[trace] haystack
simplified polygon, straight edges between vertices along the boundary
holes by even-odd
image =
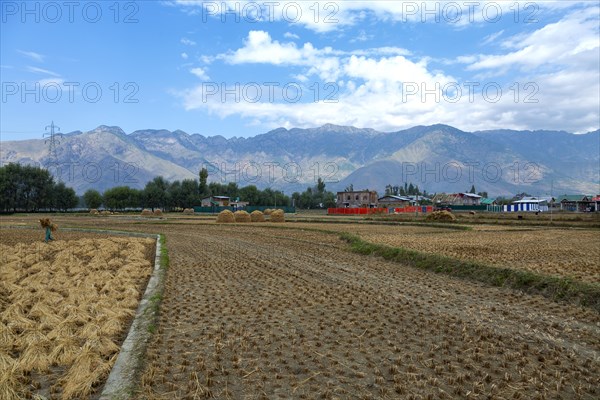
[[[90,212],[89,213],[93,215],[98,215],[99,213],[100,212],[96,209],[90,209]]]
[[[445,210],[443,211],[436,211],[428,215],[427,214],[426,220],[429,221],[456,221],[456,217],[450,212]]]
[[[141,213],[142,216],[152,216],[153,214],[151,210],[149,209],[143,209],[143,211]]]
[[[194,214],[194,212],[195,212],[193,208],[185,208],[183,211],[184,214]]]
[[[240,223],[247,223],[251,222],[251,217],[249,213],[245,211],[242,210],[234,212],[235,222]]]
[[[270,216],[270,221],[273,222],[285,222],[285,220],[284,211],[279,209],[272,211],[271,215]]]
[[[154,216],[161,216],[163,215],[162,210],[158,209],[155,209],[153,213]]]
[[[250,215],[251,219],[251,222],[264,222],[265,220],[264,213],[258,210],[254,210]]]
[[[268,208],[264,210],[264,215],[271,215],[271,214],[274,210]]]
[[[233,212],[229,210],[223,210],[218,214],[216,222],[219,223],[231,223],[235,222],[235,217]]]

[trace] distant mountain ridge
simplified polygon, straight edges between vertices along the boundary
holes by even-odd
[[[161,175],[170,180],[195,179],[201,166],[209,166],[209,180],[221,182],[235,181],[241,186],[252,185],[282,189],[289,193],[315,184],[318,177],[325,179],[329,190],[342,190],[351,184],[356,189],[370,188],[382,192],[387,184],[402,184],[409,181],[430,192],[466,191],[474,184],[477,190],[497,195],[525,192],[533,194],[592,193],[600,192],[600,130],[578,135],[560,131],[528,131],[498,130],[467,132],[445,125],[418,126],[394,132],[380,132],[375,130],[327,124],[317,128],[279,128],[250,138],[211,136],[175,131],[147,129],[126,134],[120,127],[102,125],[88,132],[75,131],[60,137],[56,159],[50,156],[45,140],[3,141],[0,150],[0,163],[35,163],[47,167],[80,194],[91,187],[102,191],[111,187],[125,185],[141,188],[154,176]]]

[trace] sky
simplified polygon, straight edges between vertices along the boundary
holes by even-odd
[[[597,1],[528,2],[297,1],[177,1],[6,1],[0,2],[1,141],[40,138],[53,120],[63,133],[92,130],[100,125],[118,126],[128,133],[142,129],[164,129],[230,137],[249,137],[280,127],[314,128],[329,123],[391,132],[418,125],[447,124],[466,131],[496,129],[563,130],[580,134],[600,128],[600,7]]]

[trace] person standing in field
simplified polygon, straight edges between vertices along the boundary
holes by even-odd
[[[46,229],[45,240],[46,244],[50,241],[54,240],[54,236],[53,238],[52,233],[53,232],[57,229],[57,225],[51,222],[50,218],[45,218],[40,220],[41,227]]]

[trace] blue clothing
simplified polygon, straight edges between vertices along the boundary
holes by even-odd
[[[53,236],[52,238],[52,233],[50,227],[47,227],[46,230],[45,242],[48,242],[50,240],[54,240]]]

